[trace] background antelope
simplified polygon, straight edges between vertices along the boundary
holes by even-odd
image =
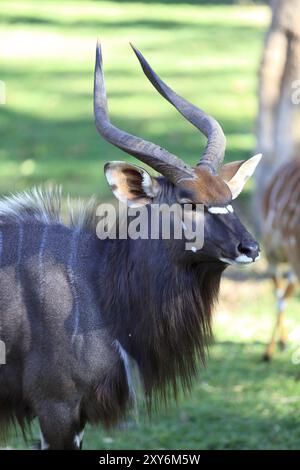
[[[221,166],[225,148],[225,136],[217,121],[176,94],[155,74],[139,51],[135,51],[145,73],[154,86],[186,119],[207,136],[207,145],[199,162],[193,168],[158,145],[126,133],[109,123],[100,45],[97,45],[94,85],[94,110],[97,130],[106,140],[157,170],[163,176],[153,177],[142,168],[122,162],[112,162],[105,165],[106,178],[115,196],[129,204],[150,206],[155,203],[205,204],[205,246],[199,251],[184,251],[185,239],[98,240],[95,229],[95,204],[92,200],[81,212],[73,208],[69,225],[62,222],[60,212],[60,196],[58,190],[44,191],[35,190],[2,200],[0,207],[1,237],[0,300],[0,331],[7,348],[7,364],[0,367],[0,428],[3,433],[15,418],[24,430],[33,417],[38,417],[42,436],[41,443],[42,449],[77,449],[81,447],[84,427],[87,422],[111,426],[124,416],[135,396],[130,371],[130,357],[136,362],[149,408],[154,399],[167,399],[170,389],[175,393],[180,382],[187,389],[197,369],[197,359],[204,361],[206,347],[211,336],[211,312],[218,293],[221,274],[228,264],[251,264],[259,257],[259,246],[241,223],[231,206],[260,160],[260,156]]]
[[[263,229],[264,244],[274,284],[277,301],[277,317],[271,338],[263,357],[266,360],[270,360],[274,352],[277,337],[281,348],[285,347],[287,339],[287,333],[285,323],[285,309],[287,299],[292,295],[300,275],[300,266],[298,253],[300,248],[299,231],[300,209],[300,159],[295,159],[281,166],[274,175],[265,193],[263,203],[263,211],[265,222]],[[287,276],[283,276],[280,266],[281,263],[287,263],[289,267],[289,271]]]
[[[261,212],[263,196],[272,175],[282,164],[292,159],[300,150],[300,137],[299,133],[300,117],[299,106],[295,106],[291,95],[295,92],[295,86],[298,82],[300,74],[300,0],[271,0],[270,5],[272,12],[272,18],[266,34],[265,41],[259,74],[259,88],[258,98],[259,112],[257,122],[257,146],[263,154],[264,158],[255,175],[256,183],[256,189],[253,196],[255,209],[253,213],[253,219],[260,234],[264,220]]]

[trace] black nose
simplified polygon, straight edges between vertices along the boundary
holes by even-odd
[[[259,246],[257,242],[253,241],[244,241],[238,245],[238,250],[240,254],[243,254],[255,260],[255,259],[259,254]]]

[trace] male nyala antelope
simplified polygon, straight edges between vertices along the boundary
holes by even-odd
[[[156,399],[167,399],[170,390],[175,393],[179,384],[188,389],[197,369],[198,359],[203,360],[211,332],[210,325],[212,308],[217,296],[221,274],[228,264],[245,264],[254,262],[259,257],[259,246],[238,219],[231,205],[256,167],[261,156],[221,166],[225,149],[225,137],[218,122],[172,91],[153,71],[140,52],[134,50],[145,73],[154,86],[186,119],[207,136],[208,142],[200,161],[194,168],[159,146],[124,132],[111,124],[108,115],[100,45],[97,45],[94,84],[94,107],[96,127],[106,140],[157,170],[163,176],[153,177],[140,167],[122,162],[112,162],[105,165],[106,178],[115,196],[131,205],[186,203],[205,205],[204,246],[199,251],[185,250],[185,239],[97,239],[94,221],[95,204],[91,203],[80,213],[72,210],[71,223],[67,225],[61,221],[58,191],[34,191],[3,199],[0,205],[0,245],[1,249],[0,290],[0,335],[6,346],[6,364],[0,367],[0,416],[2,434],[14,419],[24,430],[32,418],[37,417],[41,431],[41,445],[43,449],[77,449],[81,447],[84,428],[87,422],[111,426],[123,418],[131,403],[134,392],[130,372],[130,360],[136,361],[148,406]]]
[[[273,280],[277,299],[277,317],[270,341],[264,354],[263,359],[268,361],[272,359],[276,344],[278,338],[280,348],[285,349],[287,338],[287,332],[285,322],[285,312],[286,302],[293,292],[300,277],[300,264],[299,260],[300,246],[299,230],[300,214],[300,159],[294,159],[287,163],[280,166],[273,176],[265,192],[263,200],[263,214],[265,222],[263,228],[263,236],[265,249]],[[280,268],[281,263],[287,263],[289,267],[286,282]]]

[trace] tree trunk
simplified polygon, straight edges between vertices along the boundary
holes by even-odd
[[[256,189],[254,197],[254,216],[257,230],[261,230],[262,223],[261,208],[263,195],[268,182],[279,165],[291,158],[300,155],[300,105],[292,99],[296,92],[294,88],[300,78],[300,0],[273,0],[271,4],[272,12],[272,19],[270,27],[267,32],[259,76],[259,114],[257,122],[257,151],[263,152],[263,159],[256,172]],[[297,86],[300,90],[300,81]]]

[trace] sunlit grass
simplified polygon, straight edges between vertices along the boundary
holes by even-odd
[[[102,141],[95,131],[92,113],[92,90],[95,41],[98,36],[102,39],[107,86],[112,120],[127,130],[159,143],[190,162],[195,162],[205,141],[170,105],[161,98],[146,80],[128,44],[129,39],[142,50],[158,72],[180,93],[216,116],[222,122],[228,138],[228,159],[243,158],[251,153],[255,144],[253,137],[254,119],[256,109],[255,88],[263,28],[268,18],[268,11],[265,7],[217,6],[205,6],[177,4],[105,2],[72,2],[0,1],[0,79],[6,82],[7,104],[1,108],[0,192],[4,193],[48,180],[56,180],[73,194],[87,196],[93,193],[109,197],[108,190],[103,178],[102,167],[105,160],[129,158]],[[22,173],[22,162],[29,159],[36,162],[31,174]]]

